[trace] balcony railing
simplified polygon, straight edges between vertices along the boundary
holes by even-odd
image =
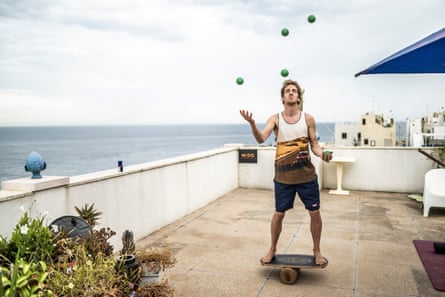
[[[126,167],[124,172],[109,170],[71,177],[44,177],[38,181],[27,178],[3,182],[0,194],[0,216],[2,220],[0,227],[0,234],[8,236],[21,216],[20,206],[34,214],[47,214],[48,223],[63,215],[76,215],[74,207],[94,203],[96,208],[102,212],[101,225],[110,227],[119,234],[128,229],[133,231],[138,240],[168,224],[177,220],[237,188],[273,189],[273,169],[275,147],[247,147],[257,152],[257,163],[239,163],[239,150],[248,148],[241,145],[228,145],[223,148],[169,159],[135,165]],[[375,147],[371,148],[357,147],[326,147],[337,156],[347,156],[354,157],[356,161],[344,167],[343,188],[350,190],[395,192],[404,193],[423,193],[424,174],[434,167],[434,163],[418,152],[417,148],[387,147]],[[322,162],[317,158],[313,159],[319,174],[319,181],[322,188],[335,188],[337,181],[335,164]],[[118,249],[121,245],[119,235],[112,243]]]

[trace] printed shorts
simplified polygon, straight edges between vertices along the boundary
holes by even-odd
[[[297,192],[300,198],[306,209],[310,211],[314,211],[320,209],[320,195],[318,181],[317,177],[312,181],[301,184],[296,184],[292,185],[284,184],[274,181],[275,199],[275,208],[277,212],[284,212],[288,210],[293,208],[294,203]]]

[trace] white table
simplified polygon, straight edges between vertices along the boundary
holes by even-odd
[[[337,189],[335,190],[331,190],[330,189],[329,194],[340,195],[349,195],[349,191],[345,190],[342,189],[343,169],[344,164],[348,163],[352,163],[356,161],[354,157],[349,157],[339,156],[337,157],[333,157],[331,161],[329,162],[333,162],[336,163],[337,167]]]

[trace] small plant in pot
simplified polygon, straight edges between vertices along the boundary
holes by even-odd
[[[150,247],[144,250],[138,250],[135,252],[136,258],[143,267],[144,263],[148,271],[153,271],[154,273],[158,273],[162,270],[163,271],[168,268],[173,266],[176,262],[176,260],[169,249],[161,247]],[[144,270],[144,268],[141,269]]]
[[[85,204],[82,208],[76,207],[75,208],[80,218],[86,221],[92,228],[91,234],[87,237],[85,241],[85,245],[88,251],[93,257],[102,256],[113,256],[113,246],[109,243],[109,239],[117,233],[108,227],[103,227],[99,229],[96,228],[100,219],[102,212],[98,211],[94,204]]]
[[[99,224],[98,223],[102,214],[103,213],[95,209],[95,204],[93,203],[90,205],[86,203],[85,204],[82,208],[75,206],[75,209],[79,216],[87,222],[90,226],[94,227]]]

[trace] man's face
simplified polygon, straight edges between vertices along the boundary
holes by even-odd
[[[283,100],[283,104],[292,105],[299,105],[301,100],[300,100],[297,87],[293,85],[289,85],[285,87],[284,92]]]

